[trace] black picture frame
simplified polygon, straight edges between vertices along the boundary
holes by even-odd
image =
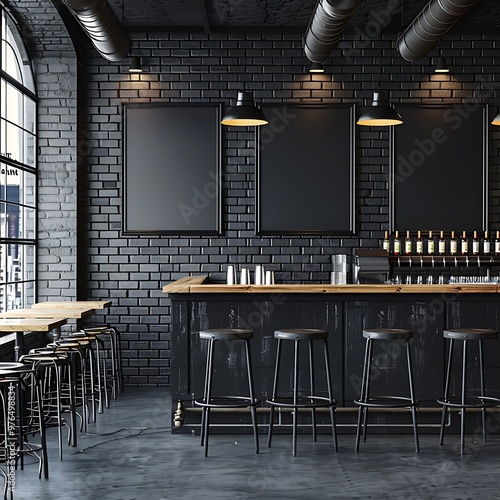
[[[222,164],[221,153],[221,103],[126,103],[122,107],[123,127],[123,185],[122,208],[122,234],[127,235],[221,235],[221,200],[222,196],[221,179]]]
[[[405,123],[391,128],[390,140],[390,231],[443,231],[448,234],[452,231],[486,231],[488,227],[488,105],[474,102],[449,105],[430,104],[408,105],[398,105],[397,109]]]
[[[355,230],[355,104],[263,104],[261,108],[269,121],[268,125],[258,128],[256,139],[257,158],[256,181],[256,234],[261,235],[295,235],[305,234],[318,235],[335,234],[352,235]]]

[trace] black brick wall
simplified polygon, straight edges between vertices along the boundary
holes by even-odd
[[[350,51],[346,59],[336,49],[324,75],[310,76],[300,35],[258,34],[237,35],[225,34],[208,36],[183,34],[134,33],[134,53],[141,55],[147,72],[139,76],[129,76],[127,65],[110,64],[90,49],[80,62],[78,76],[79,139],[87,146],[79,156],[80,183],[79,188],[79,267],[83,272],[79,280],[80,292],[86,297],[112,299],[113,305],[107,320],[120,327],[123,333],[123,351],[126,377],[129,384],[169,384],[170,337],[170,301],[160,290],[165,284],[190,274],[210,274],[213,279],[223,281],[226,264],[264,264],[276,273],[277,281],[299,283],[328,282],[331,253],[351,253],[353,248],[379,246],[389,220],[388,177],[388,130],[360,127],[356,128],[356,232],[354,236],[331,236],[255,237],[254,132],[250,129],[225,128],[223,140],[223,166],[226,182],[223,195],[223,235],[219,237],[122,237],[121,232],[121,104],[128,102],[221,102],[234,104],[237,92],[244,86],[252,90],[257,102],[355,102],[362,105],[378,87],[389,91],[392,102],[458,103],[488,94],[486,82],[500,82],[498,63],[500,37],[472,36],[442,40],[440,46],[454,72],[448,76],[434,76],[430,57],[414,64],[404,61],[395,50],[393,39],[362,40],[363,48]],[[490,131],[490,230],[500,229],[499,197],[499,162],[500,132],[492,127]]]

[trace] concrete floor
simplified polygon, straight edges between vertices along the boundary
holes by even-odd
[[[77,448],[65,446],[63,461],[57,460],[57,441],[55,429],[49,429],[50,479],[38,479],[37,466],[31,457],[23,471],[17,471],[15,499],[60,500],[174,500],[199,498],[240,500],[259,499],[454,499],[500,499],[500,435],[494,436],[485,444],[469,441],[468,455],[460,456],[457,434],[447,436],[444,446],[439,447],[437,435],[421,435],[421,452],[415,455],[412,435],[370,435],[358,453],[353,452],[354,436],[350,434],[339,434],[339,453],[334,453],[330,436],[322,433],[314,446],[310,436],[299,435],[298,457],[291,456],[291,435],[274,434],[272,448],[266,448],[265,436],[261,436],[261,454],[255,455],[252,435],[212,435],[210,442],[210,457],[204,458],[198,435],[171,434],[168,388],[129,388],[90,426],[88,434],[80,434]]]

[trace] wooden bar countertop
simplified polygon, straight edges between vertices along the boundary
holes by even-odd
[[[178,293],[238,293],[318,293],[322,294],[335,293],[351,294],[358,293],[380,293],[384,294],[395,293],[438,293],[455,294],[474,293],[478,294],[485,293],[499,293],[500,285],[494,284],[400,284],[350,284],[340,285],[318,284],[285,284],[263,285],[233,285],[204,283],[208,280],[208,276],[189,276],[163,286],[163,292],[171,294]]]

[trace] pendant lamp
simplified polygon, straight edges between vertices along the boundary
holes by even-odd
[[[143,71],[141,65],[140,58],[136,56],[132,56],[131,59],[129,67],[129,73],[140,73]]]
[[[436,66],[434,70],[435,73],[449,73],[449,69],[446,62],[445,58],[443,56],[439,56],[437,60]]]
[[[269,123],[264,114],[256,105],[253,101],[253,96],[251,91],[243,91],[238,93],[238,96],[236,106],[230,108],[223,118],[221,122],[223,125],[234,126],[260,126]]]
[[[403,122],[402,118],[390,104],[387,98],[387,94],[384,92],[374,92],[373,97],[373,101],[371,107],[367,107],[358,119],[357,124],[367,126],[390,126],[402,124]]]
[[[325,70],[324,69],[322,63],[319,63],[313,62],[310,67],[309,72],[312,73],[324,73]]]

